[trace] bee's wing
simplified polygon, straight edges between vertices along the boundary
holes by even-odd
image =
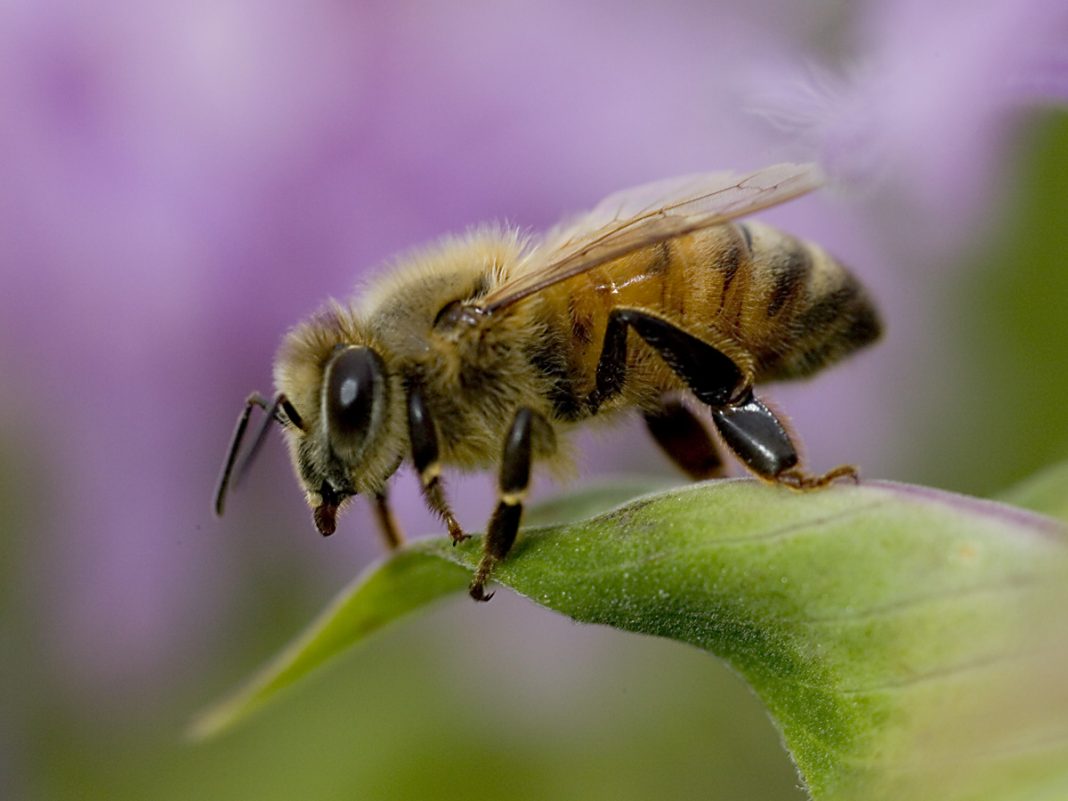
[[[514,277],[504,282],[484,298],[485,309],[496,311],[539,291],[638,249],[737,218],[789,200],[817,188],[822,182],[822,174],[817,165],[783,163],[741,175],[730,172],[699,174],[647,184],[610,195],[590,211],[564,226],[551,231]]]

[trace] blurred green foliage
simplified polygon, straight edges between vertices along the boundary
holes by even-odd
[[[1068,523],[1068,460],[1057,464],[1048,466],[1018,484],[1014,485],[998,495],[998,500],[1032,510],[1058,519]]]
[[[926,421],[927,435],[917,439],[929,443],[925,453],[916,453],[917,480],[985,496],[1025,478],[1046,465],[1068,458],[1068,336],[1065,331],[1068,299],[1068,112],[1045,114],[1029,132],[1019,151],[1022,155],[1019,172],[1008,176],[1000,197],[1001,228],[980,239],[942,300],[947,334],[958,357],[944,372],[953,395],[944,407],[948,411]]]

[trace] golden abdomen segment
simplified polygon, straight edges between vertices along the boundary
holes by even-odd
[[[877,313],[856,278],[818,246],[801,241],[765,225],[750,221],[710,228],[642,249],[548,289],[544,300],[553,307],[552,317],[565,329],[572,386],[579,398],[593,391],[609,313],[616,307],[636,308],[663,317],[729,355],[751,382],[799,378],[810,374],[878,338],[881,328]],[[684,389],[677,376],[646,346],[628,347],[626,379],[622,393],[611,406],[654,408],[665,391]]]

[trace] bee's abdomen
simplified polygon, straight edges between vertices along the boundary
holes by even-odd
[[[881,332],[881,321],[865,290],[850,272],[820,247],[794,238],[763,225],[750,222],[743,224],[750,243],[753,262],[750,302],[745,315],[747,333],[753,355],[756,359],[758,381],[804,377],[876,340]]]
[[[585,400],[594,390],[610,312],[616,308],[633,308],[663,318],[721,350],[757,382],[805,377],[875,339],[881,330],[877,314],[860,284],[821,248],[795,239],[757,221],[716,226],[638,251],[552,287],[537,297],[544,316],[539,326],[552,335],[530,360],[547,382],[556,419],[573,421],[591,414]],[[664,362],[631,336],[627,351],[626,379],[617,402],[600,407],[655,405],[664,392],[680,390],[684,385]]]

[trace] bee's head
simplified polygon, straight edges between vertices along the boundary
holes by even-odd
[[[302,484],[318,530],[325,536],[334,532],[339,509],[355,494],[382,492],[386,482],[399,465],[404,446],[403,393],[398,376],[391,374],[382,352],[356,318],[333,307],[293,329],[284,340],[275,365],[275,386],[286,395],[303,420],[303,426],[286,430],[295,470]]]
[[[291,332],[275,366],[279,391],[270,405],[258,393],[250,396],[241,414],[220,476],[215,498],[216,515],[222,515],[227,489],[246,473],[273,423],[282,424],[294,465],[312,509],[316,527],[321,535],[333,534],[341,504],[359,492],[380,492],[399,465],[404,440],[397,423],[404,416],[391,407],[391,401],[404,395],[391,385],[400,379],[392,379],[378,351],[370,345],[328,344],[319,330],[309,327]],[[262,406],[268,413],[243,460],[237,460],[253,406]]]
[[[325,365],[319,389],[318,412],[315,429],[306,432],[296,448],[296,465],[314,512],[314,521],[321,534],[328,535],[335,531],[337,510],[347,498],[380,485],[397,466],[392,464],[386,476],[376,475],[382,472],[376,465],[381,436],[387,428],[391,391],[389,378],[383,359],[373,347],[362,345],[337,345]]]

